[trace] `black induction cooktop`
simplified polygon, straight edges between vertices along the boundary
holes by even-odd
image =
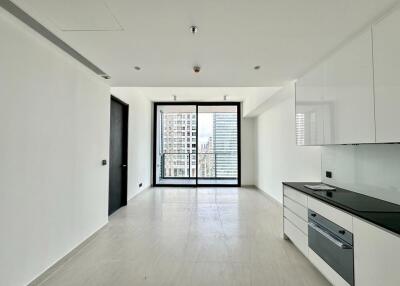
[[[336,190],[326,191],[315,191],[304,186],[305,185],[321,184],[322,183],[298,182],[284,182],[283,184],[293,188],[308,195],[341,209],[375,224],[398,234],[400,234],[400,205],[389,202],[358,193],[332,186]]]
[[[389,212],[400,213],[400,205],[393,204],[382,200],[377,199],[364,195],[348,191],[333,190],[331,191],[312,191],[316,195],[325,198],[326,200],[330,200],[359,212]]]

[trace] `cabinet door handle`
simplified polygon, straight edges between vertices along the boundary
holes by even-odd
[[[342,248],[343,249],[352,249],[352,246],[345,243],[337,239],[332,235],[328,232],[319,227],[317,224],[310,222],[308,225],[314,230],[330,241],[338,247]]]

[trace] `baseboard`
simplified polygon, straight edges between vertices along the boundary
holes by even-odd
[[[108,221],[86,239],[60,259],[57,261],[51,266],[36,278],[29,283],[28,286],[37,286],[41,284],[51,277],[62,265],[66,263],[73,257],[83,249],[96,237],[100,230],[101,230],[107,225]]]
[[[255,185],[255,189],[268,199],[272,201],[275,204],[280,207],[282,207],[282,203],[272,196],[270,195],[266,192],[262,190],[256,186]]]
[[[241,185],[242,188],[256,189],[258,188],[254,185]]]
[[[127,200],[129,201],[135,198],[139,195],[143,193],[145,191],[153,187],[150,185],[148,186],[144,188],[143,188],[137,192],[130,198]]]

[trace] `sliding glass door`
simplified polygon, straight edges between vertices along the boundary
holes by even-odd
[[[240,186],[240,105],[236,103],[155,103],[154,110],[154,127],[153,182],[155,186],[167,185],[176,186]]]
[[[198,140],[199,144],[198,153],[198,185],[238,185],[238,110],[236,105],[204,106],[199,104],[198,109]]]
[[[155,111],[156,115],[155,121],[156,123],[156,140],[155,144],[156,150],[155,156],[156,162],[155,179],[155,185],[195,185],[197,172],[196,164],[197,150],[197,114],[195,105],[156,105]]]

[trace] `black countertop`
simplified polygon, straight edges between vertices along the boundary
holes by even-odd
[[[400,205],[395,204],[361,194],[333,186],[337,189],[333,191],[317,191],[304,187],[304,185],[311,185],[322,184],[319,182],[283,182],[283,184],[324,202],[328,204],[336,207],[363,219],[395,233],[400,235]]]

